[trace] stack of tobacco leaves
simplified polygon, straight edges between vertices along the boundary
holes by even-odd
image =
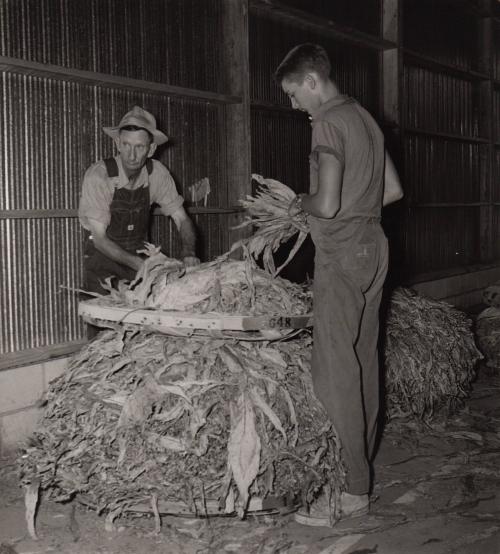
[[[482,356],[475,344],[471,321],[463,312],[444,302],[434,300],[418,294],[409,289],[399,288],[393,292],[388,308],[384,341],[385,376],[387,411],[389,417],[406,416],[415,416],[422,419],[430,419],[436,412],[444,410],[452,411],[460,406],[470,391],[471,383],[475,376],[475,364]]]
[[[475,330],[479,347],[485,358],[485,362],[488,367],[496,369],[500,369],[500,308],[491,306],[483,310],[477,317]]]
[[[109,294],[102,297],[102,304],[107,305],[156,308],[157,309],[187,311],[194,313],[216,312],[222,314],[256,315],[261,314],[269,315],[283,313],[291,315],[301,315],[310,311],[312,304],[312,293],[303,286],[278,277],[273,277],[267,272],[258,268],[249,257],[244,261],[230,260],[223,257],[217,260],[202,264],[187,271],[183,268],[168,262],[160,263],[144,273],[138,282],[119,281],[117,288],[107,285]],[[100,303],[101,298],[93,302]]]
[[[62,502],[76,497],[97,511],[107,513],[107,525],[123,513],[139,511],[182,513],[202,515],[236,513],[243,517],[253,499],[273,497],[301,498],[306,501],[326,481],[336,484],[338,493],[344,478],[336,438],[326,415],[313,393],[309,367],[311,337],[306,331],[292,341],[268,342],[246,342],[217,339],[179,338],[125,328],[104,331],[74,357],[67,371],[51,383],[46,399],[45,412],[33,440],[19,459],[22,480],[26,485],[35,482],[53,499]]]

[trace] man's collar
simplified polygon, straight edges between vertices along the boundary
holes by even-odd
[[[313,122],[317,119],[327,111],[333,107],[340,106],[346,104],[353,103],[354,99],[346,95],[339,94],[320,105],[311,115],[311,119]]]
[[[127,176],[123,167],[122,161],[119,155],[115,157],[118,166],[119,174],[119,188],[126,187],[129,183],[130,179]],[[134,184],[134,190],[148,183],[149,182],[147,169],[145,164],[141,169],[141,170]]]

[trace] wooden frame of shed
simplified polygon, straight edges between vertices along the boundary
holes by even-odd
[[[241,219],[238,200],[252,191],[251,172],[281,180],[298,191],[307,191],[309,126],[307,119],[291,110],[271,73],[290,47],[305,40],[323,43],[334,60],[334,74],[344,91],[358,98],[380,121],[402,177],[406,198],[383,215],[393,249],[394,273],[404,283],[439,283],[446,299],[478,292],[486,279],[500,278],[500,187],[500,4],[494,0],[446,0],[440,3],[418,0],[323,1],[283,0],[142,0],[132,4],[115,0],[56,1],[0,0],[0,83],[2,88],[0,168],[0,246],[3,256],[0,288],[2,369],[67,354],[82,345],[85,330],[77,315],[78,297],[60,286],[79,287],[81,275],[81,233],[76,214],[81,178],[88,164],[112,152],[112,145],[102,133],[102,126],[113,124],[135,102],[151,109],[173,139],[173,145],[160,153],[160,159],[172,169],[181,193],[198,178],[210,176],[213,191],[207,206],[189,205],[188,209],[201,230],[203,259],[208,259],[226,250],[238,236],[231,228]],[[176,255],[175,229],[159,220],[153,233]],[[443,38],[429,39],[438,24]],[[423,34],[409,32],[411,19]],[[364,9],[370,17],[360,21]]]

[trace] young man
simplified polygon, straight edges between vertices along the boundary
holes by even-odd
[[[312,374],[315,392],[327,411],[339,437],[347,473],[346,491],[341,494],[340,517],[350,517],[367,513],[369,506],[370,470],[377,427],[379,403],[379,374],[378,359],[379,307],[388,265],[388,246],[380,221],[382,206],[400,199],[404,195],[393,163],[385,150],[383,134],[370,114],[353,99],[340,94],[336,84],[330,77],[330,62],[324,48],[313,44],[302,44],[291,50],[275,71],[275,79],[289,97],[293,108],[309,113],[312,126],[309,194],[301,194],[288,206],[291,217],[303,210],[307,214],[315,247],[314,310],[314,337],[312,359]],[[331,525],[328,490],[311,505],[309,512],[296,513],[296,520],[309,525]]]
[[[164,215],[172,218],[180,234],[182,258],[185,265],[190,266],[200,264],[195,252],[195,232],[193,224],[183,206],[183,198],[178,194],[172,177],[165,166],[152,158],[157,146],[166,142],[168,137],[157,128],[154,116],[139,106],[125,114],[117,127],[105,127],[104,132],[114,139],[119,156],[97,162],[86,171],[83,182],[79,208],[79,216],[82,226],[90,233],[86,243],[84,257],[84,287],[86,291],[106,293],[99,283],[107,277],[132,280],[145,261],[140,252],[145,246],[148,236],[152,203],[158,203]]]

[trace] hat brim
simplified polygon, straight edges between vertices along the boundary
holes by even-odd
[[[163,144],[169,140],[167,136],[162,132],[158,130],[147,130],[153,137],[153,142],[159,145]],[[103,131],[109,136],[114,139],[119,136],[120,127],[103,127]]]

